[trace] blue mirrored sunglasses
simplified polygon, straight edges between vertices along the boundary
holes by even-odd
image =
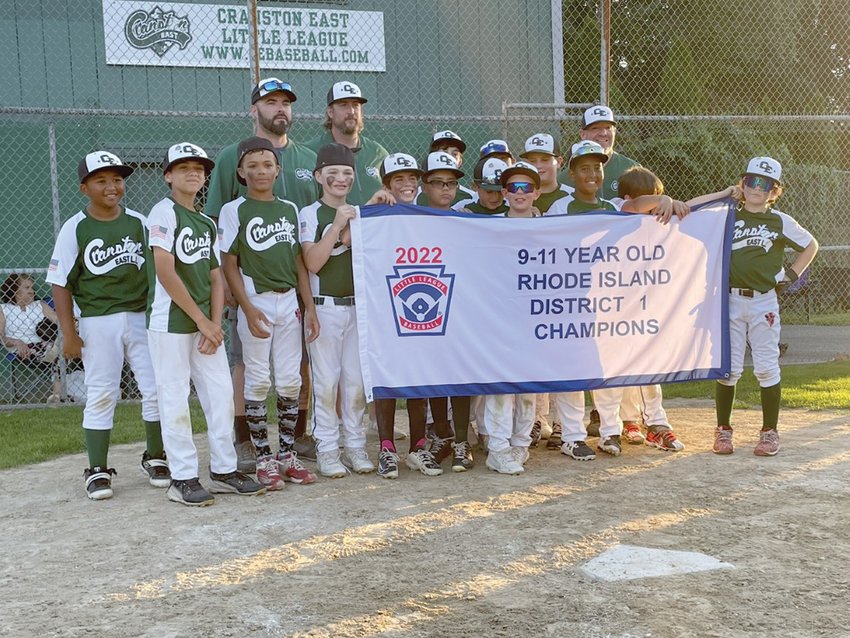
[[[496,153],[509,153],[507,145],[495,143],[491,143],[484,146],[481,150],[481,157],[491,154]]]
[[[748,175],[743,179],[743,184],[747,187],[768,192],[772,190],[776,184],[772,179],[766,177],[753,175]]]
[[[513,182],[506,185],[507,192],[514,194],[519,193],[523,193],[528,194],[533,192],[534,188],[534,184],[530,182]]]
[[[284,91],[293,93],[292,86],[288,83],[275,80],[271,80],[264,83],[260,86],[261,96],[276,91]]]

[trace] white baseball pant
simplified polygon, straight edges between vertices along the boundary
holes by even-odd
[[[600,423],[599,430],[600,440],[611,436],[622,434],[622,421],[620,417],[620,405],[624,396],[624,387],[613,387],[596,389],[591,392],[594,405],[599,414]]]
[[[587,431],[584,423],[585,407],[585,396],[583,391],[573,391],[560,393],[549,393],[550,401],[554,401],[557,419],[562,425],[562,442],[584,441],[587,437]]]
[[[507,450],[511,447],[529,447],[531,440],[530,434],[534,423],[536,402],[534,394],[503,394],[501,395],[487,395],[484,400],[485,408],[485,419],[488,435],[488,448],[490,452],[499,452]]]
[[[171,475],[175,481],[199,477],[198,456],[193,440],[189,403],[190,379],[194,383],[207,423],[211,472],[222,474],[235,471],[237,459],[232,437],[234,415],[233,392],[227,356],[223,344],[211,356],[198,351],[201,333],[182,334],[148,331],[148,340],[155,373],[161,417],[162,438],[168,458]]]
[[[299,395],[301,383],[300,369],[302,352],[300,315],[296,293],[294,289],[285,293],[267,292],[251,296],[249,301],[263,313],[272,325],[263,326],[272,336],[265,338],[254,337],[250,332],[247,319],[242,308],[238,308],[237,330],[242,343],[242,358],[245,365],[245,400],[264,401],[267,397],[271,382],[270,362],[273,362],[276,396],[295,399]]]
[[[669,422],[662,404],[663,396],[661,386],[657,384],[645,386],[634,386],[624,388],[623,398],[620,407],[620,415],[623,421],[640,422],[642,418],[647,426],[664,426],[669,427]]]
[[[317,314],[321,328],[318,339],[308,344],[313,391],[313,435],[316,440],[317,452],[332,452],[338,449],[340,436],[336,407],[337,393],[340,397],[343,441],[346,448],[364,448],[366,444],[366,429],[363,424],[366,405],[360,360],[356,312],[355,306],[338,306],[332,303],[317,305]]]
[[[122,312],[98,317],[81,317],[79,321],[80,336],[84,343],[82,354],[87,398],[83,414],[83,428],[95,430],[112,430],[116,403],[120,397],[120,386],[124,361],[128,360],[142,397],[141,407],[143,420],[154,422],[159,420],[159,410],[157,402],[157,391],[146,331],[146,321],[144,312]]]
[[[761,387],[770,387],[781,382],[779,359],[780,322],[778,302],[775,290],[771,290],[765,293],[756,293],[752,298],[730,292],[729,309],[731,353],[731,367],[729,379],[718,379],[719,383],[729,386],[735,386],[743,371],[746,346],[749,341],[752,354],[754,373]]]
[[[550,399],[548,393],[541,393],[536,395],[536,408],[535,421],[539,421],[543,425],[548,425],[548,419],[550,412]]]

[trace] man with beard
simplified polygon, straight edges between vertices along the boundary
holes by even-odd
[[[355,180],[347,200],[350,205],[365,205],[368,201],[382,186],[379,171],[381,164],[389,153],[383,146],[373,140],[362,135],[363,125],[362,105],[367,102],[357,85],[349,81],[342,81],[334,84],[329,91],[327,97],[326,119],[324,125],[325,133],[307,142],[307,146],[316,151],[329,143],[337,143],[346,146],[355,154]]]
[[[260,80],[251,93],[251,115],[254,121],[255,136],[271,141],[282,167],[274,186],[274,196],[293,202],[300,209],[318,199],[318,189],[312,175],[316,160],[315,152],[291,139],[288,134],[293,120],[292,104],[297,98],[290,84],[277,78]],[[244,407],[244,367],[241,344],[236,328],[236,303],[226,286],[225,298],[230,326],[230,347],[229,356],[234,390],[236,446],[240,472],[254,472],[254,451]],[[216,164],[210,178],[205,208],[206,214],[217,220],[223,205],[246,193],[246,187],[237,180],[238,142],[222,149],[216,158]],[[302,383],[295,437],[302,437],[306,427],[307,404],[310,390],[306,362],[302,367]],[[304,458],[315,457],[312,444],[297,441],[295,450]]]

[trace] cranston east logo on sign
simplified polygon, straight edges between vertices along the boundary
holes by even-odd
[[[236,68],[250,68],[251,22],[245,5],[195,4],[163,1],[147,2],[136,0],[102,0],[107,65],[122,65]],[[311,70],[386,71],[383,12],[313,9],[285,7],[265,7],[258,9],[258,50],[261,67],[271,69],[279,68]]]

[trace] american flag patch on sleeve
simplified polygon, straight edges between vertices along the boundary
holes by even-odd
[[[150,239],[156,239],[167,240],[167,228],[163,226],[159,225],[152,225],[150,231]]]
[[[48,271],[50,272],[54,272],[58,269],[59,261],[58,259],[54,259],[50,260]]]

